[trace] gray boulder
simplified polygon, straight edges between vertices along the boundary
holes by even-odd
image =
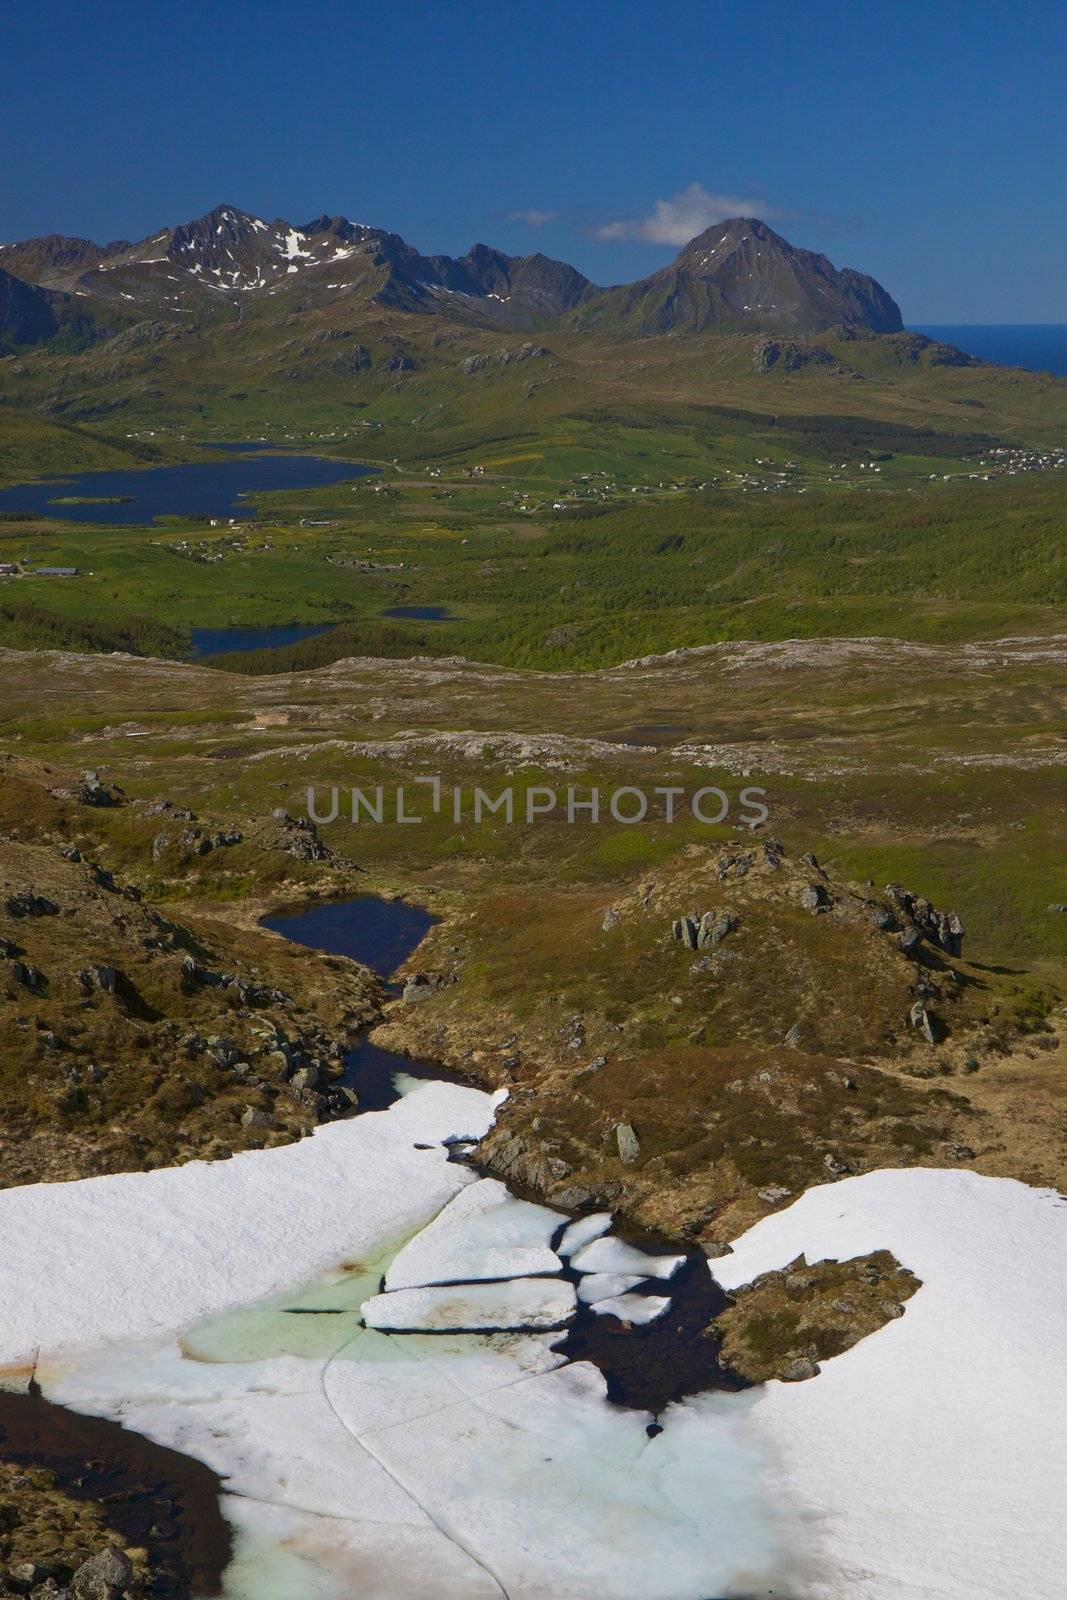
[[[312,1062],[295,1072],[291,1081],[291,1085],[294,1090],[316,1090],[320,1087],[323,1075],[320,1066],[316,1063]]]
[[[34,993],[39,992],[44,989],[47,981],[40,969],[31,964],[15,960],[10,969],[15,980]]]
[[[275,1126],[273,1118],[265,1111],[259,1107],[247,1106],[240,1119],[243,1127],[251,1129],[271,1129]]]
[[[936,1042],[936,1035],[933,1020],[920,999],[912,1005],[909,1018],[912,1028],[921,1033],[926,1042],[932,1045]]]
[[[805,1381],[818,1375],[820,1369],[817,1363],[809,1358],[803,1357],[792,1361],[782,1370],[781,1379],[786,1382],[794,1382]]]
[[[640,1144],[635,1131],[630,1123],[618,1123],[614,1129],[614,1136],[619,1157],[623,1165],[630,1166],[635,1164],[640,1154]]]
[[[79,981],[87,993],[91,993],[95,990],[107,993],[115,993],[118,979],[117,969],[107,965],[99,964],[89,968],[79,974]]]
[[[717,917],[714,912],[708,912],[701,918],[698,930],[697,943],[699,948],[714,947],[738,925],[738,919],[728,911]]]
[[[132,1582],[134,1574],[131,1562],[124,1553],[112,1547],[93,1556],[76,1571],[73,1581],[73,1588],[78,1600],[113,1600],[124,1593]]]

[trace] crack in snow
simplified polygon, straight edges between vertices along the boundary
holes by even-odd
[[[358,1341],[358,1335],[326,1361],[320,1372],[320,1387],[325,1402],[341,1427],[364,1453],[373,1459],[408,1499],[424,1513],[445,1539],[466,1556],[489,1578],[498,1590],[503,1600],[510,1600],[507,1590],[497,1573],[456,1535],[452,1533],[419,1497],[369,1444],[350,1427],[334,1403],[327,1387],[327,1375],[344,1350]]]

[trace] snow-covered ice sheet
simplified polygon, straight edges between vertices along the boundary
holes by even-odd
[[[561,1260],[550,1247],[550,1240],[566,1220],[563,1215],[546,1207],[512,1197],[502,1182],[486,1177],[461,1190],[442,1212],[397,1254],[386,1273],[386,1289],[391,1290],[420,1286],[555,1273],[561,1270]]]
[[[479,1090],[431,1081],[382,1112],[324,1125],[305,1141],[224,1161],[0,1191],[0,1364],[25,1360],[37,1349],[53,1350],[119,1338],[138,1339],[185,1328],[209,1314],[264,1298],[370,1249],[378,1251],[424,1227],[474,1176],[448,1159],[440,1141],[458,1132],[484,1134],[493,1122],[493,1097]]]
[[[407,1288],[369,1298],[361,1308],[368,1327],[396,1330],[467,1330],[546,1329],[562,1328],[576,1313],[576,1295],[572,1284],[553,1278],[522,1278],[504,1282]]]
[[[493,1102],[479,1091],[427,1083],[383,1112],[328,1126],[301,1143],[220,1164],[0,1192],[0,1362],[40,1353],[36,1374],[47,1397],[124,1424],[207,1463],[228,1480],[224,1508],[239,1536],[224,1600],[422,1600],[699,1600],[710,1595],[763,1593],[811,1600],[1062,1600],[1067,1555],[1061,1497],[1067,1470],[1067,1316],[1063,1285],[1067,1208],[1059,1196],[1005,1180],[920,1169],[875,1173],[814,1189],[746,1233],[713,1270],[728,1289],[806,1253],[810,1261],[889,1248],[923,1280],[902,1316],[800,1384],[704,1395],[667,1408],[659,1437],[647,1438],[647,1415],[607,1405],[603,1378],[587,1363],[563,1364],[552,1334],[387,1333],[361,1326],[360,1314],[393,1256],[474,1180],[446,1159],[441,1140],[489,1126]],[[649,1277],[651,1259],[603,1236],[583,1244],[597,1270]],[[561,1279],[521,1278],[508,1285],[470,1283],[464,1294],[574,1290]]]
[[[365,1448],[423,1504],[434,1504],[451,1535],[495,1575],[507,1600],[700,1600],[704,1597],[765,1592],[793,1568],[788,1552],[789,1519],[762,1495],[759,1458],[744,1443],[747,1396],[726,1396],[706,1425],[679,1435],[683,1448],[677,1450],[670,1428],[655,1441],[646,1436],[647,1415],[607,1405],[602,1375],[584,1362],[485,1392],[476,1404],[428,1411],[418,1419],[360,1434]],[[346,1397],[337,1382],[354,1383],[354,1373],[340,1361],[326,1373],[326,1390],[340,1417],[347,1418]]]
[[[646,1415],[610,1407],[601,1374],[552,1350],[559,1333],[387,1333],[362,1326],[360,1313],[394,1254],[474,1179],[446,1159],[439,1141],[489,1126],[494,1101],[474,1091],[432,1083],[379,1112],[329,1127],[297,1145],[218,1164],[0,1193],[0,1357],[13,1361],[38,1349],[37,1378],[49,1399],[122,1423],[208,1464],[227,1481],[223,1507],[239,1534],[224,1600],[413,1600],[476,1600],[505,1593],[513,1600],[677,1600],[769,1578],[791,1559],[787,1515],[763,1496],[760,1455],[743,1440],[744,1403],[728,1402],[680,1460],[671,1445],[651,1454]],[[464,1294],[564,1296],[575,1307],[574,1286],[557,1277],[467,1284]],[[455,1294],[451,1286],[383,1296]]]
[[[685,1255],[671,1255],[655,1256],[644,1252],[614,1236],[597,1237],[571,1257],[571,1266],[581,1273],[639,1273],[642,1278],[670,1278],[685,1261]]]
[[[585,1246],[609,1230],[613,1221],[611,1213],[601,1212],[582,1217],[569,1224],[563,1233],[558,1246],[558,1254],[569,1259]]]

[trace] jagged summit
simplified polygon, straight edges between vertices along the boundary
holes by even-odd
[[[383,303],[411,311],[437,311],[470,320],[471,316],[524,328],[569,311],[596,290],[576,269],[539,254],[515,258],[479,243],[463,257],[425,256],[394,233],[326,212],[302,224],[262,219],[230,204],[220,204],[198,219],[160,230],[135,244],[123,240],[107,245],[53,235],[0,247],[0,262],[6,271],[40,287],[162,312],[197,308],[212,297],[277,293],[297,280],[309,292],[333,293],[358,286]]]

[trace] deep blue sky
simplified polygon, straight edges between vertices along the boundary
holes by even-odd
[[[4,157],[0,161],[0,239],[57,231],[103,239],[140,236],[226,201],[263,215],[302,221],[325,209],[396,230],[425,251],[459,253],[475,240],[562,256],[602,283],[637,277],[670,259],[689,220],[757,206],[786,236],[882,279],[912,322],[1067,321],[1067,96],[1067,3],[804,3],[537,1],[318,0],[305,9],[279,0],[40,0],[8,7],[3,40]]]

